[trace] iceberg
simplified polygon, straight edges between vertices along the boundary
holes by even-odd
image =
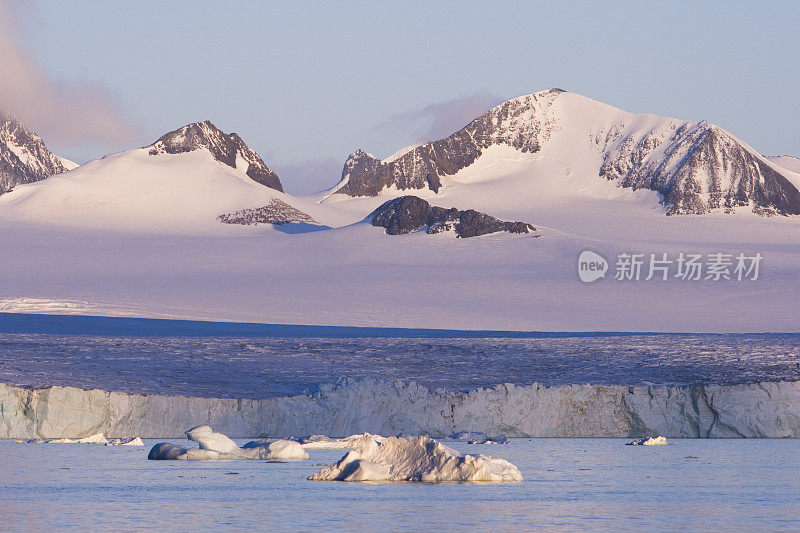
[[[298,441],[304,449],[354,449],[366,441],[374,437],[367,433],[363,433],[341,438],[333,438],[322,435],[312,435],[311,437],[299,439]]]
[[[461,454],[433,439],[423,436],[415,438],[370,436],[362,436],[358,446],[336,463],[325,468],[308,478],[310,480],[333,481],[406,481],[434,483],[439,482],[515,482],[522,481],[522,476],[518,468],[506,460],[483,455]]]
[[[98,433],[86,437],[73,439],[73,438],[33,439],[22,441],[18,441],[16,442],[31,443],[56,444],[71,444],[78,443],[101,444],[107,444],[108,442],[103,433]]]
[[[236,453],[244,458],[253,459],[280,460],[303,460],[311,458],[302,445],[295,441],[286,439],[280,439],[273,441],[251,441],[242,446]]]
[[[143,440],[139,437],[128,437],[124,438],[118,438],[109,440],[105,445],[108,446],[144,446]]]
[[[190,429],[185,432],[186,437],[190,440],[197,442],[201,450],[211,450],[224,453],[232,453],[240,449],[232,439],[221,433],[215,433],[207,424]]]
[[[448,439],[461,442],[466,442],[470,444],[508,444],[508,437],[504,434],[500,434],[494,437],[489,437],[486,433],[477,431],[461,431],[449,435]]]
[[[666,438],[662,436],[638,439],[625,444],[628,445],[632,445],[636,446],[641,445],[647,446],[660,445],[667,445],[668,443]]]
[[[167,443],[157,443],[148,454],[148,459],[155,460],[205,460],[210,461],[248,459],[275,460],[302,460],[311,458],[300,444],[294,441],[283,439],[272,441],[251,441],[240,447],[231,439],[224,434],[215,432],[208,426],[198,426],[185,432],[188,439],[198,443],[199,448],[188,448]]]

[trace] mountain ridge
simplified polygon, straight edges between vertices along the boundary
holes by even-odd
[[[0,112],[0,194],[8,192],[18,185],[40,181],[50,176],[68,171],[76,167],[75,163],[54,154],[48,149],[40,136],[32,132],[16,117]]]
[[[491,146],[506,145],[523,154],[546,153],[556,138],[566,136],[571,149],[568,156],[556,153],[550,156],[571,167],[576,157],[591,162],[598,158],[600,163],[590,169],[588,178],[607,179],[624,188],[656,190],[667,214],[703,214],[717,212],[732,213],[740,209],[748,209],[759,215],[800,215],[800,193],[796,185],[764,157],[724,129],[704,121],[695,122],[654,115],[634,114],[557,88],[510,99],[491,109],[448,137],[412,148],[398,157],[382,161],[360,150],[350,156],[344,166],[340,182],[332,189],[332,194],[360,197],[376,196],[387,190],[408,191],[426,189],[438,194],[448,179],[474,163]]]
[[[200,149],[207,149],[216,160],[234,169],[238,168],[240,161],[247,166],[245,173],[256,182],[273,189],[284,192],[283,186],[277,174],[268,167],[257,153],[246,144],[237,133],[226,134],[209,121],[191,123],[165,134],[152,144],[144,147],[152,157],[162,153],[175,154],[184,153]]]

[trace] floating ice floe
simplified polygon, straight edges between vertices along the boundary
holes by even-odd
[[[18,440],[14,442],[27,443],[58,444],[71,444],[78,443],[101,444],[105,444],[109,442],[101,432],[90,436],[75,439],[69,438],[42,439]]]
[[[309,480],[348,481],[407,481],[430,482],[499,482],[522,481],[522,476],[518,468],[506,460],[482,455],[460,454],[456,451],[428,437],[407,438],[403,437],[383,437],[364,434],[357,446],[336,463],[325,468],[308,478]]]
[[[653,438],[654,437],[638,439],[625,444],[628,445],[632,445],[636,446],[641,445],[647,446],[656,445],[667,445],[668,443],[665,437],[660,436]]]
[[[128,437],[122,438],[112,439],[105,443],[106,446],[144,446],[143,440],[139,437]]]
[[[279,460],[296,460],[309,459],[309,455],[299,443],[285,439],[273,441],[251,441],[240,447],[231,439],[223,434],[214,432],[209,426],[199,426],[186,431],[187,438],[198,443],[199,448],[188,448],[168,443],[158,443],[149,452],[148,459],[157,460],[227,460],[250,459]]]
[[[357,434],[341,438],[333,438],[322,435],[313,435],[309,437],[297,439],[304,449],[354,449],[367,440],[375,438],[371,434],[365,433],[363,434]]]
[[[508,437],[504,434],[500,434],[494,437],[489,437],[486,433],[473,431],[462,431],[449,435],[448,439],[461,442],[466,442],[470,444],[508,444]]]

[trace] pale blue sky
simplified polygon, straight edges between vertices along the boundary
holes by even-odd
[[[766,154],[800,154],[800,2],[436,2],[264,2],[38,0],[13,8],[18,40],[47,74],[59,82],[100,84],[111,91],[133,133],[124,141],[76,143],[64,138],[44,139],[63,155],[83,161],[109,151],[148,144],[165,132],[192,121],[210,119],[225,131],[237,131],[280,174],[289,192],[304,192],[334,185],[347,154],[360,147],[381,157],[424,136],[445,134],[498,101],[551,87],[561,87],[625,109],[708,121],[721,125]]]

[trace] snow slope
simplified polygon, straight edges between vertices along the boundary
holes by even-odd
[[[797,174],[800,174],[800,158],[785,155],[783,156],[767,156],[766,159],[776,165]]]
[[[0,219],[65,227],[73,226],[101,231],[117,231],[133,233],[234,234],[255,230],[220,222],[217,217],[244,209],[254,209],[269,205],[275,199],[306,213],[322,224],[326,219],[323,211],[312,203],[298,199],[256,182],[246,174],[247,168],[233,168],[216,160],[208,150],[201,149],[183,153],[150,155],[148,147],[111,155],[42,181],[20,187],[0,197]]]

